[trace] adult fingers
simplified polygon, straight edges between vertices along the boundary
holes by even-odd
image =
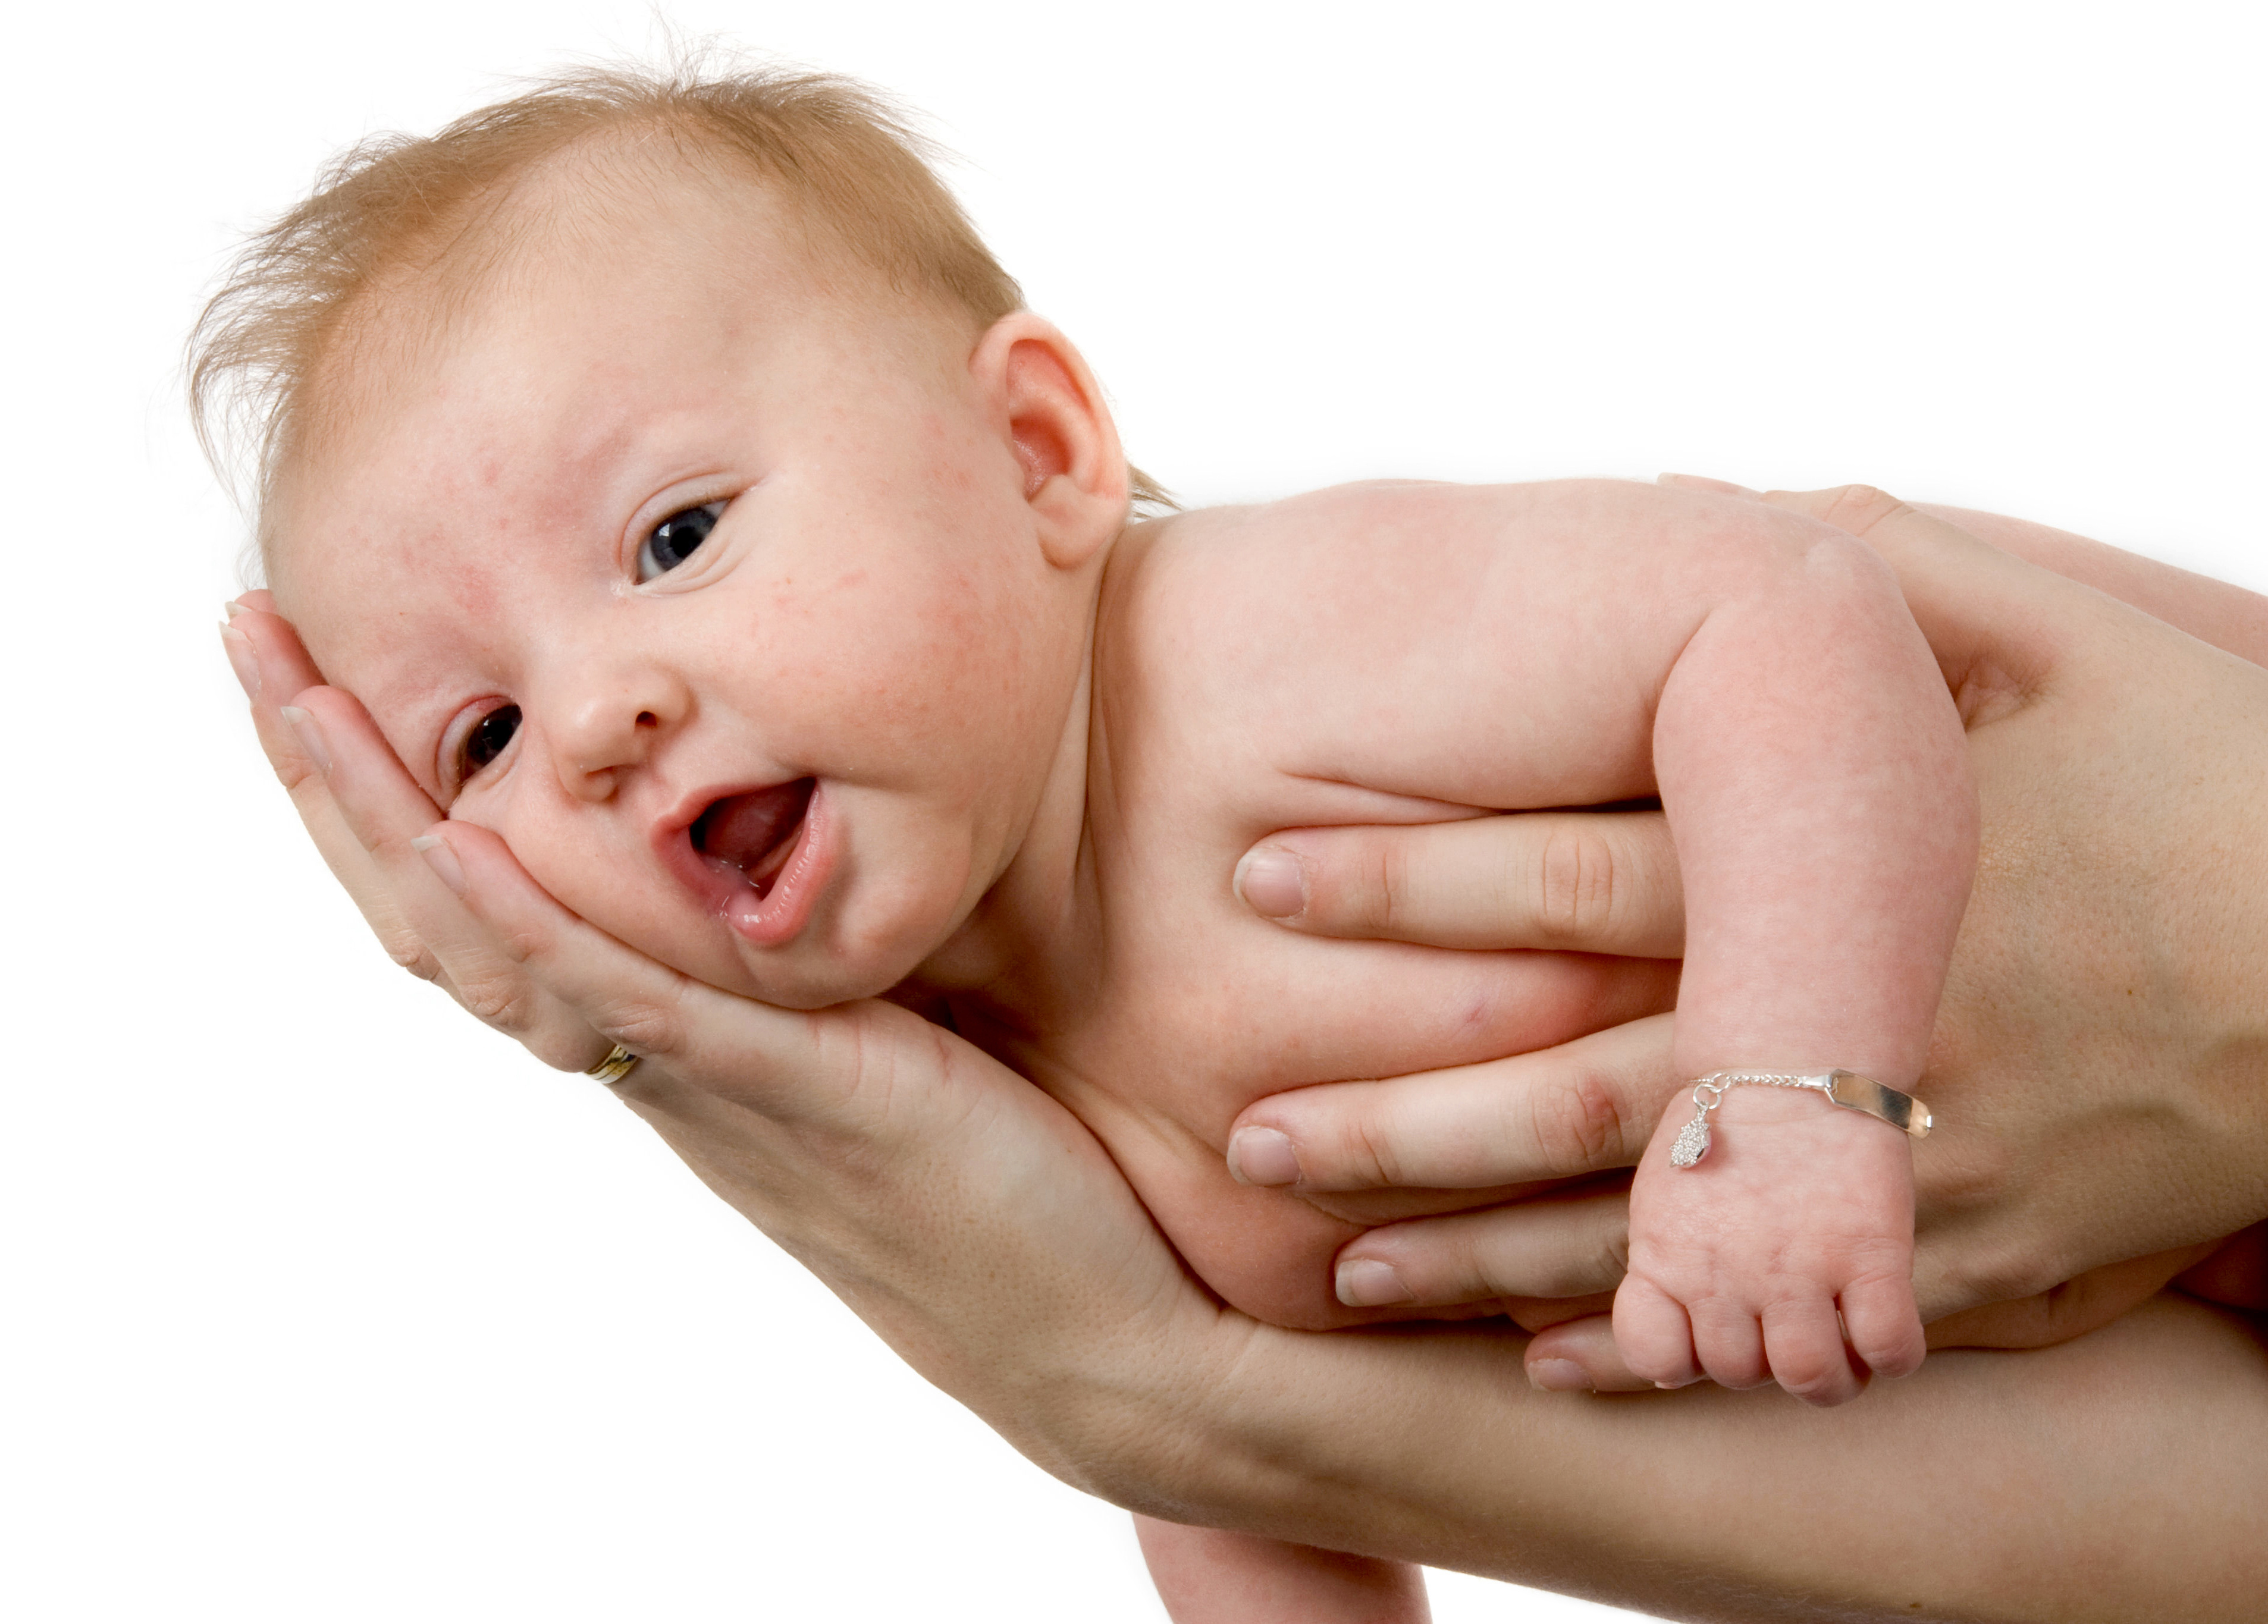
[[[2097,1268],[2044,1292],[2018,1299],[1968,1309],[1942,1317],[1926,1327],[1928,1348],[2033,1348],[2067,1341],[2110,1322],[2151,1297],[2220,1243],[2210,1241]]]
[[[1659,485],[1754,498],[1759,498],[1763,493],[1734,483],[1704,476],[1671,473],[1666,473],[1657,476],[1656,481]]]
[[[408,844],[442,814],[404,768],[356,700],[321,685],[321,677],[290,624],[272,613],[266,593],[247,593],[224,633],[230,658],[245,680],[263,748],[323,857],[391,958],[423,979],[434,981],[475,1015],[513,1034],[548,1064],[583,1069],[605,1051],[585,1025],[519,971]]]
[[[349,827],[315,754],[286,713],[301,694],[322,681],[290,624],[265,608],[269,595],[256,592],[232,606],[232,621],[223,628],[224,648],[246,689],[261,746],[328,866],[357,906],[390,957],[423,979],[446,981],[446,972],[412,925],[360,839]],[[438,815],[428,805],[417,828]]]
[[[1683,914],[1676,858],[1665,820],[1658,811],[1527,812],[1425,825],[1351,827],[1283,831],[1265,837],[1241,859],[1234,877],[1238,893],[1254,910],[1292,929],[1329,937],[1395,940],[1468,949],[1557,949],[1638,957],[1675,958],[1683,952]]]
[[[1246,1109],[1233,1123],[1227,1153],[1231,1172],[1243,1182],[1321,1192],[1388,1187],[1482,1188],[1577,1176],[1637,1164],[1676,1084],[1670,1062],[1672,1015],[1663,1014],[1631,1022],[1548,1049],[1493,1062],[1373,1082],[1322,1084],[1264,1098]]]
[[[1657,1385],[1631,1370],[1615,1340],[1611,1315],[1600,1312],[1553,1325],[1537,1333],[1529,1342],[1523,1362],[1531,1385],[1544,1392],[1631,1392],[1650,1390]]]
[[[1504,1298],[1574,1298],[1612,1290],[1627,1268],[1628,1201],[1626,1191],[1614,1190],[1540,1197],[1470,1213],[1403,1222],[1368,1231],[1342,1249],[1334,1268],[1338,1299],[1350,1307],[1398,1304],[1440,1306]]]
[[[1872,486],[1852,485],[1821,490],[1765,492],[1760,501],[1815,518],[1859,538],[1892,565],[1913,616],[1932,646],[1968,725],[2006,715],[2015,702],[2036,690],[2068,652],[2071,623],[2041,592],[2039,570],[1959,527]]]
[[[318,687],[301,692],[291,719],[306,751],[319,759],[320,774],[341,822],[367,856],[371,881],[384,897],[398,930],[433,960],[453,996],[476,1018],[512,1036],[545,1062],[564,1069],[585,1069],[607,1051],[576,1009],[527,974],[520,959],[444,884],[432,862],[413,845],[442,814],[402,767],[357,701],[341,690]]]
[[[637,952],[571,914],[527,876],[499,836],[473,825],[443,822],[421,837],[417,850],[503,952],[535,984],[605,1043],[619,1044],[669,1074],[783,1123],[836,1128],[866,1139],[876,1124],[873,1114],[845,1113],[845,1100],[874,1086],[890,1088],[902,1065],[917,1063],[940,1075],[952,1068],[942,1032],[908,1010],[874,1000],[820,1011],[792,1011],[720,992]],[[623,1091],[633,1094],[640,1074],[634,1071]]]

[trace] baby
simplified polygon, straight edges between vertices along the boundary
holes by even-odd
[[[1675,836],[1690,921],[1675,1041],[1697,1104],[1671,1109],[1638,1172],[1615,1332],[1632,1368],[1653,1380],[1764,1380],[1828,1403],[1923,1357],[1911,1281],[1912,1088],[1968,890],[1976,823],[1956,709],[1887,567],[1852,538],[1787,512],[1718,496],[1605,481],[1493,489],[1383,483],[1129,525],[1130,478],[1102,395],[1075,349],[1020,299],[895,124],[839,81],[754,77],[687,85],[591,74],[473,116],[432,139],[365,150],[254,246],[201,330],[200,400],[238,387],[265,415],[261,540],[276,599],[329,680],[355,694],[436,806],[495,830],[560,901],[637,949],[723,989],[799,1008],[890,992],[948,1022],[1067,1104],[1104,1143],[1188,1262],[1227,1304],[1280,1325],[1322,1329],[1408,1315],[1338,1303],[1331,1259],[1368,1221],[1491,1202],[1502,1192],[1403,1193],[1393,1204],[1308,1200],[1231,1178],[1227,1128],[1255,1099],[1306,1084],[1470,1063],[1559,1041],[1667,1004],[1674,970],[1569,956],[1465,953],[1307,939],[1258,921],[1224,883],[1237,854],[1270,830],[1660,797]],[[1246,1617],[1220,1546],[1158,1525],[1145,1536],[1176,1618]],[[1380,1616],[1319,1568],[1286,1617]]]

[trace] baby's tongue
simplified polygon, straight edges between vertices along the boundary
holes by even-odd
[[[691,833],[696,849],[713,862],[726,863],[755,878],[801,819],[814,786],[807,779],[726,797],[713,803],[696,822]]]

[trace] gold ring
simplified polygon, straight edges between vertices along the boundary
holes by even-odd
[[[641,1057],[617,1042],[602,1061],[586,1071],[585,1075],[610,1086],[619,1082],[634,1069]]]

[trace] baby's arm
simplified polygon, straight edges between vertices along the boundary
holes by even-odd
[[[1887,566],[1854,540],[1823,539],[1756,590],[1712,606],[1662,687],[1654,730],[1655,769],[1679,857],[1688,905],[1688,950],[1675,1038],[1678,1075],[1690,1078],[1724,1069],[1814,1073],[1843,1067],[1911,1091],[1920,1070],[1975,861],[1976,815],[1961,723],[1945,681]],[[1632,1190],[1631,1270],[1615,1302],[1616,1340],[1636,1373],[1670,1385],[1707,1376],[1733,1387],[1773,1380],[1815,1402],[1838,1402],[1859,1391],[1844,1335],[1867,1370],[1902,1375],[1919,1364],[1924,1341],[1911,1289],[1912,1203],[1908,1140],[1890,1126],[1808,1091],[1742,1086],[1711,1115],[1715,1143],[1697,1166],[1673,1168],[1668,1148],[1695,1110],[1682,1100],[1667,1113]]]
[[[1134,1519],[1146,1562],[1172,1624],[1427,1624],[1430,1618],[1422,1570],[1412,1563],[1351,1555],[1241,1532],[1184,1525],[1138,1515]]]

